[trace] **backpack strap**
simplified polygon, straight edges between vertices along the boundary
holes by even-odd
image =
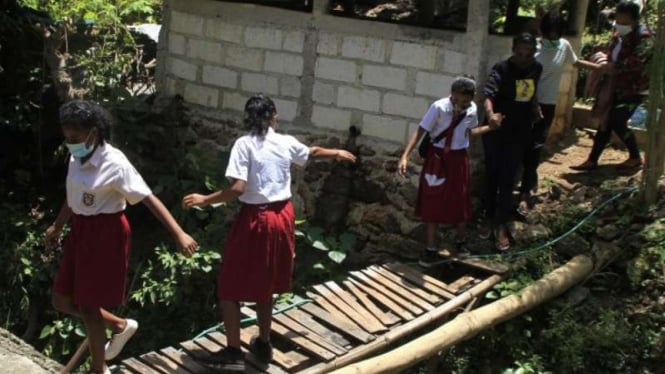
[[[459,115],[455,116],[451,119],[451,122],[448,128],[447,128],[434,138],[431,141],[432,144],[437,143],[440,141],[455,129],[460,122],[461,124],[462,119],[466,117],[466,110],[462,111]]]

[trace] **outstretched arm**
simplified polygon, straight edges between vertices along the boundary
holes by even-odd
[[[192,207],[201,207],[213,204],[222,203],[233,200],[237,198],[244,193],[246,186],[246,181],[238,179],[234,179],[230,188],[224,190],[220,190],[207,195],[200,194],[196,193],[187,195],[182,199],[182,205],[184,209],[188,209]]]
[[[317,146],[310,146],[309,149],[309,156],[313,158],[332,158],[338,161],[356,162],[356,156],[350,152],[342,149],[333,149],[325,148]]]
[[[143,203],[152,213],[169,231],[173,236],[177,243],[181,252],[187,256],[191,256],[197,249],[198,245],[192,237],[183,231],[183,230],[160,200],[153,194],[151,194],[142,200]]]

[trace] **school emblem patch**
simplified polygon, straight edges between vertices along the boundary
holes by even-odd
[[[83,192],[82,201],[84,205],[89,207],[94,205],[95,201],[95,195],[88,193]]]

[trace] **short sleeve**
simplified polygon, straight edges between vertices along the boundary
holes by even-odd
[[[429,132],[432,130],[437,122],[439,111],[435,103],[430,105],[428,110],[422,119],[419,126],[426,131]]]
[[[578,58],[572,47],[572,46],[567,40],[566,43],[566,61],[569,63],[573,64],[577,63],[578,59]]]
[[[287,135],[289,151],[292,162],[299,166],[303,166],[307,161],[309,157],[309,147],[296,139],[295,137]]]
[[[493,67],[486,83],[483,90],[483,94],[485,98],[495,98],[498,93],[501,86],[502,76],[501,68],[501,64],[497,62]]]
[[[477,106],[476,104],[472,102],[467,114],[468,128],[473,128],[477,127],[479,123]]]
[[[239,138],[234,144],[231,151],[225,175],[227,178],[247,181],[248,179],[250,160],[248,147]]]
[[[142,200],[153,193],[136,169],[129,162],[121,167],[119,174],[120,177],[115,185],[117,190],[120,192],[129,204],[134,205],[142,201]]]

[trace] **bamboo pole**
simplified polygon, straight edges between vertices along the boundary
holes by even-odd
[[[642,180],[641,193],[644,202],[648,205],[654,204],[658,197],[658,187],[659,179],[663,174],[665,162],[665,89],[664,85],[665,75],[665,67],[662,62],[665,58],[665,22],[665,1],[659,1],[657,7],[657,28],[650,68],[650,84],[647,125],[647,133],[648,143],[646,153],[646,162]],[[663,111],[660,118],[656,115],[659,109]]]
[[[86,337],[79,346],[78,348],[66,365],[60,372],[60,374],[67,374],[71,373],[78,363],[87,349],[88,349],[88,338]]]
[[[464,340],[468,339],[485,329],[505,321],[525,312],[558,295],[584,280],[592,271],[594,266],[593,262],[589,257],[581,255],[573,258],[566,264],[523,289],[521,293],[509,296],[470,312],[458,315],[455,319],[427,334],[389,352],[343,368],[334,372],[336,374],[367,373],[394,373],[412,366],[421,361]]]
[[[354,362],[378,350],[386,347],[390,344],[418,330],[464,306],[475,298],[483,294],[491,289],[495,285],[504,279],[505,275],[493,275],[453,299],[407,323],[392,330],[369,343],[355,348],[351,350],[344,355],[324,364],[320,364],[304,370],[301,374],[307,374],[326,373]]]

